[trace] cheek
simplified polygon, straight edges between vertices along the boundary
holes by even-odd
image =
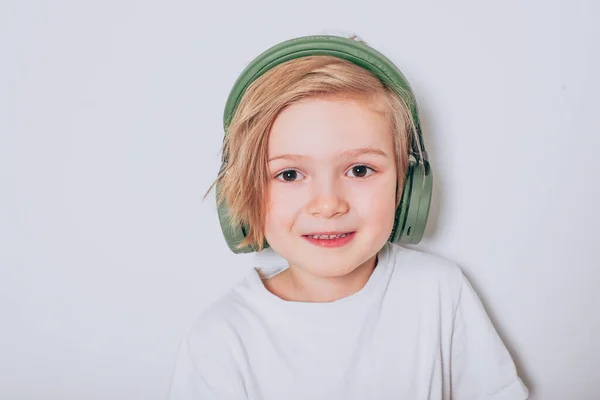
[[[395,214],[395,200],[396,182],[395,177],[380,182],[376,185],[371,186],[368,190],[359,190],[355,191],[353,205],[356,211],[367,225],[372,227],[385,233],[389,228],[390,232],[393,225]]]
[[[294,191],[277,184],[273,184],[270,188],[266,215],[265,228],[267,232],[274,232],[289,228],[294,222],[300,207],[300,196]]]

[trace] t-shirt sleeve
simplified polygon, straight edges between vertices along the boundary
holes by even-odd
[[[197,338],[188,333],[180,345],[174,370],[171,379],[168,400],[196,400],[231,399],[239,400],[247,398],[241,378],[230,359],[228,352],[211,343],[199,343]]]
[[[450,370],[453,400],[522,400],[527,399],[529,394],[527,388],[517,374],[515,365],[507,349],[495,329],[478,296],[465,276],[461,273],[461,285],[455,314],[452,341]]]

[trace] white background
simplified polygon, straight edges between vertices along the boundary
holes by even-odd
[[[252,265],[266,261],[255,255],[233,255],[224,244],[215,211],[214,192],[203,202],[202,197],[219,169],[223,107],[231,85],[249,61],[271,45],[296,36],[323,33],[356,34],[396,62],[414,87],[422,113],[425,138],[435,174],[435,197],[425,238],[417,247],[457,261],[475,286],[514,358],[533,399],[600,399],[600,282],[599,231],[600,63],[600,3],[591,1],[460,1],[432,3],[420,1],[264,1],[212,2],[190,1],[75,1],[31,2],[13,0],[0,2],[0,399],[165,399],[180,336],[200,312],[244,275]]]

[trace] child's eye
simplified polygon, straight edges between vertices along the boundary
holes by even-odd
[[[348,175],[349,173],[351,177],[363,178],[371,174],[371,173],[375,171],[371,168],[365,165],[356,165],[351,168],[348,172]]]
[[[302,179],[300,178],[304,176],[295,170],[285,170],[276,176],[275,178],[281,181],[288,182],[292,182]]]

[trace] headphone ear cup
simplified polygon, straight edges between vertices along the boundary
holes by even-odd
[[[408,206],[410,202],[411,188],[411,183],[413,175],[412,171],[413,167],[413,163],[409,163],[406,175],[404,182],[400,203],[396,209],[395,216],[394,224],[389,239],[390,242],[395,243],[399,243],[402,236],[402,231],[406,222],[406,218],[408,209]]]
[[[230,250],[236,254],[243,253],[249,253],[255,251],[253,247],[247,246],[240,248],[237,247],[244,239],[246,235],[242,226],[238,224],[233,225],[232,222],[226,202],[221,202],[218,206],[218,214],[219,220],[224,237]],[[217,193],[219,193],[219,183],[217,183],[216,188]]]
[[[426,160],[423,164],[419,163],[410,162],[408,168],[403,190],[401,201],[396,211],[394,224],[389,241],[393,243],[412,244],[416,244],[421,241],[427,222],[432,195],[433,177],[430,165]]]
[[[418,166],[419,174],[418,179],[415,175],[415,179],[413,182],[413,193],[418,193],[418,197],[414,197],[417,202],[417,215],[411,232],[406,233],[410,238],[410,243],[415,244],[420,242],[424,234],[428,219],[432,197],[433,181],[433,176],[431,167],[428,161],[426,160]]]
[[[403,224],[398,226],[394,238],[394,243],[411,244],[416,244],[420,242],[423,236],[427,222],[432,195],[433,177],[431,169],[427,161],[423,163],[410,164],[404,189],[408,193],[403,193],[403,199],[400,208],[400,217],[398,222]]]

